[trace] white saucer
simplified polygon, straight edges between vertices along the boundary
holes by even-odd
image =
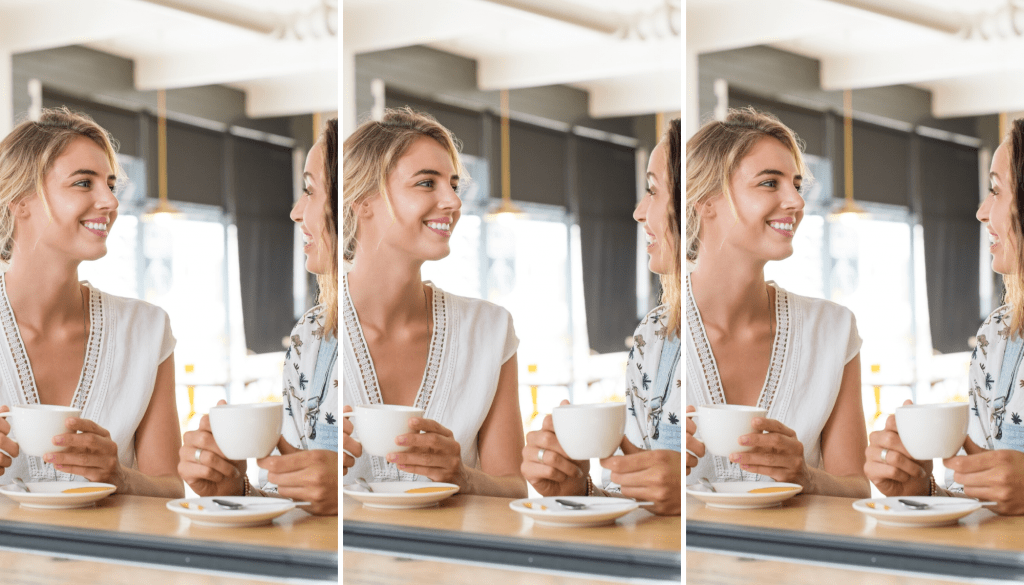
[[[853,509],[875,518],[879,523],[892,526],[913,527],[928,527],[955,524],[958,520],[982,507],[981,502],[969,499],[952,497],[932,497],[915,496],[901,498],[934,506],[933,508],[922,510],[915,510],[901,504],[898,497],[864,499],[853,502]]]
[[[509,507],[514,511],[532,518],[536,523],[549,526],[568,527],[586,527],[612,524],[618,518],[638,508],[639,504],[634,500],[610,497],[559,496],[516,500],[509,503]],[[568,509],[556,502],[556,498],[588,505],[588,509],[578,510]]]
[[[686,485],[686,492],[703,502],[710,507],[733,509],[754,509],[778,506],[784,501],[800,493],[803,488],[798,484],[767,481],[711,482],[718,493],[711,492],[701,484]],[[790,488],[785,491],[768,493],[748,493],[752,490],[763,488]]]
[[[114,485],[104,483],[73,481],[75,482],[41,482],[27,483],[30,490],[28,494],[12,484],[0,486],[0,493],[19,503],[21,507],[41,509],[71,509],[92,506],[95,502],[108,496],[117,489]],[[105,488],[101,491],[75,494],[64,493],[65,490],[86,487]]]
[[[296,504],[291,500],[269,497],[218,496],[197,498],[177,499],[166,502],[167,508],[171,511],[189,518],[193,524],[218,527],[249,527],[269,524],[275,518],[295,508]],[[224,500],[248,506],[246,508],[235,510],[222,508],[212,501],[214,499]]]
[[[374,493],[367,492],[360,486],[355,484],[343,486],[343,493],[361,502],[365,507],[387,509],[413,509],[433,506],[458,492],[460,488],[454,484],[438,482],[368,482]],[[410,489],[431,488],[447,488],[443,491],[425,493],[407,493]]]

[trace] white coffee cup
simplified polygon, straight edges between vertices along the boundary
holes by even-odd
[[[626,403],[600,403],[598,404],[574,404],[557,406],[552,411],[553,424],[558,441],[565,453],[573,460],[588,460],[594,458],[604,458],[612,455],[620,445],[624,434],[626,415]]]
[[[740,405],[702,405],[697,407],[697,412],[686,413],[686,417],[695,417],[699,419],[698,426],[698,433],[707,450],[714,455],[727,457],[732,453],[750,451],[752,447],[739,444],[739,438],[744,435],[755,433],[752,422],[754,418],[766,418],[767,410],[762,408]]]
[[[52,440],[55,435],[70,433],[65,424],[65,420],[69,418],[76,418],[81,416],[81,409],[54,405],[20,405],[13,407],[11,411],[0,413],[0,417],[10,417],[12,430],[10,438],[19,444],[19,453],[40,457],[47,453],[63,451],[67,446],[57,446],[53,444]]]
[[[256,403],[254,404],[225,404],[212,407],[209,412],[209,420],[214,438],[222,453],[230,460],[241,460],[266,457],[272,453],[278,442],[281,435],[283,416],[283,403]]]
[[[374,404],[370,405],[355,406],[352,412],[343,413],[342,417],[354,419],[354,432],[362,446],[363,452],[378,456],[385,456],[389,453],[406,451],[411,447],[398,445],[395,441],[399,435],[412,433],[408,425],[410,419],[418,417],[423,418],[426,410],[417,408],[399,405]]]
[[[911,457],[918,460],[929,460],[939,458],[946,458],[954,456],[964,444],[968,429],[969,417],[969,405],[965,403],[943,403],[941,404],[915,404],[899,407],[895,411],[897,429],[901,440]]]

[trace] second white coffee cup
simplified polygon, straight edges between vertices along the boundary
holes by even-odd
[[[372,405],[355,406],[353,412],[343,413],[343,417],[352,418],[357,439],[361,444],[364,453],[377,456],[385,456],[389,453],[407,451],[409,447],[396,444],[395,439],[400,435],[412,433],[408,425],[410,419],[424,416],[426,410],[407,406],[397,405],[376,404]]]
[[[558,441],[565,453],[573,460],[588,460],[592,458],[603,458],[611,456],[621,444],[625,429],[626,409],[625,403],[602,403],[592,404],[562,405],[552,409],[552,421]]]
[[[281,435],[283,416],[283,403],[257,403],[255,404],[225,404],[212,407],[209,412],[209,420],[214,438],[222,453],[230,460],[241,460],[266,457],[272,453]]]
[[[967,436],[969,417],[969,405],[965,403],[943,403],[941,404],[915,404],[899,407],[895,411],[897,429],[901,440],[911,457],[918,460],[926,460],[953,457],[963,445]]]
[[[12,428],[11,439],[18,443],[20,453],[40,457],[47,453],[63,451],[67,446],[57,446],[52,443],[52,438],[57,435],[70,433],[65,424],[66,419],[81,416],[81,409],[52,405],[22,405],[13,407],[10,412],[0,413],[0,417],[8,418]]]
[[[752,422],[754,418],[766,418],[767,410],[762,408],[740,405],[702,405],[697,407],[697,411],[693,413],[687,413],[686,416],[698,418],[698,433],[707,450],[714,455],[726,457],[733,453],[749,451],[752,447],[739,444],[739,438],[744,435],[755,433]]]

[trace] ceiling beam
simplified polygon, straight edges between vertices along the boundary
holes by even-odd
[[[587,89],[589,97],[588,112],[591,117],[598,118],[645,115],[661,112],[678,112],[682,110],[682,80],[681,71],[677,69],[674,73],[658,73],[604,81],[582,84]]]
[[[431,43],[455,38],[461,36],[476,34],[499,27],[500,23],[494,20],[498,11],[491,5],[455,0],[428,3],[417,0],[381,0],[374,3],[345,8],[342,21],[345,50],[357,54]]]
[[[556,51],[546,51],[524,54],[484,57],[478,59],[477,82],[479,89],[486,91],[583,82],[648,73],[665,73],[678,72],[681,68],[681,42],[679,38],[654,41],[623,40],[613,44],[602,44],[591,46],[578,46]]]
[[[304,73],[325,73],[338,70],[338,54],[337,39],[324,39],[313,41],[283,41],[219,49],[214,59],[208,52],[200,52],[144,57],[135,59],[135,85],[138,90],[145,91],[228,83],[281,77]],[[302,87],[295,87],[293,91],[302,92]]]
[[[932,92],[932,111],[934,116],[938,118],[985,115],[1002,112],[1024,111],[1024,75],[1007,75],[1003,74],[980,77],[930,84]]]
[[[246,94],[246,115],[251,118],[260,118],[307,114],[311,112],[334,112],[339,110],[339,102],[338,98],[339,82],[338,70],[334,69],[333,73],[315,73],[268,80],[235,84],[244,89]]]
[[[919,83],[1017,70],[1024,73],[1024,39],[987,41],[975,40],[962,40],[952,44],[948,43],[850,56],[828,57],[821,60],[821,85],[824,90],[853,89],[901,84]]]
[[[724,2],[701,5],[686,10],[686,36],[687,50],[700,54],[781,42],[834,30],[843,25],[844,21],[837,14],[853,10],[845,7],[819,3],[809,0],[787,0],[783,2],[764,2],[760,0],[728,0]]]
[[[173,16],[169,10],[125,0],[102,2],[93,2],[77,0],[45,0],[5,8],[0,19],[0,47],[11,53],[20,53],[95,42],[138,33],[155,20],[165,22]],[[40,15],[55,15],[47,17]]]

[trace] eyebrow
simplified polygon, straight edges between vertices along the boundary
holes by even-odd
[[[84,175],[88,176],[101,177],[100,173],[92,170],[86,169],[79,169],[68,176],[69,179],[78,175]],[[116,181],[116,175],[112,174],[108,176],[108,180],[112,180]]]
[[[442,177],[443,179],[443,174],[438,171],[430,169],[423,169],[411,175],[413,179],[414,178],[423,175]],[[452,175],[452,180],[459,181],[459,176],[457,175]]]
[[[765,169],[755,175],[755,178],[759,177],[763,175],[780,176],[784,177],[786,174],[778,170],[770,169]],[[802,175],[794,175],[794,180],[798,180],[802,181],[803,178]]]

